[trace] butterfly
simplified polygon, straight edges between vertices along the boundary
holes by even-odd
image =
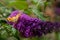
[[[20,16],[22,14],[18,13],[17,15],[12,17],[8,17],[7,20],[11,22],[16,22]]]

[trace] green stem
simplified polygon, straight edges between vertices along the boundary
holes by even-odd
[[[40,37],[33,37],[32,40],[40,40]]]
[[[50,39],[45,36],[40,36],[42,37],[35,37],[31,40],[48,40]]]
[[[43,36],[39,39],[44,40],[49,40],[49,38],[45,36]]]
[[[60,40],[60,32],[55,32],[55,34],[56,40]]]

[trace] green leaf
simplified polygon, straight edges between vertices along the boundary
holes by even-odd
[[[43,17],[43,12],[40,12],[35,6],[32,10],[32,11],[36,16],[42,20],[46,20],[44,16]]]
[[[37,0],[30,0],[34,3],[37,3],[39,1]]]
[[[16,33],[16,29],[12,28],[12,34],[15,35]]]
[[[27,1],[25,0],[15,0],[18,1]]]
[[[60,32],[55,32],[55,34],[56,40],[60,40]]]
[[[8,36],[8,32],[7,34],[6,30],[2,30],[1,33],[1,38],[2,38],[6,39]]]
[[[8,38],[6,39],[8,40],[19,40],[13,36]]]
[[[19,10],[27,9],[28,5],[26,1],[14,1],[16,2],[12,2],[7,6],[10,7],[14,7],[16,9],[21,9]]]
[[[32,13],[30,9],[28,9],[24,10],[25,13],[29,15]]]

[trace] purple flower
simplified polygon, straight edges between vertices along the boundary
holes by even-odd
[[[60,8],[57,7],[53,10],[55,10],[56,15],[60,15]]]
[[[38,36],[39,37],[43,35],[44,34],[50,33],[51,32],[56,29],[58,28],[56,27],[60,28],[60,23],[56,22],[58,23],[55,22],[43,21],[37,18],[33,18],[27,15],[22,12],[17,11],[13,11],[9,17],[8,18],[10,17],[11,20],[11,18],[14,19],[10,21],[8,19],[8,21],[11,25],[11,22],[14,22],[12,24],[14,28],[18,30],[20,32],[21,36],[25,37],[29,37]],[[13,21],[15,19],[13,18],[12,17],[16,17],[17,14],[18,16],[19,16],[17,21],[15,22]],[[19,13],[20,15],[18,15]],[[16,14],[16,15],[15,16],[15,14]]]
[[[17,16],[16,15],[20,12],[17,10],[15,11],[13,11],[10,15],[9,17]]]

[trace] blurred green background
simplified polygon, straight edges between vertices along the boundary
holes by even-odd
[[[48,16],[44,16],[44,12],[47,6],[51,6],[53,1],[51,0],[50,1],[44,0],[0,0],[0,40],[60,40],[60,33],[58,32],[53,32],[38,38],[34,37],[32,39],[28,38],[23,38],[19,36],[19,32],[11,26],[12,25],[7,24],[7,20],[6,19],[10,14],[12,11],[17,10],[21,10],[27,14],[33,17],[35,17],[39,18],[44,21],[49,20],[50,20],[50,17]],[[59,20],[59,19],[60,18],[56,19]]]

